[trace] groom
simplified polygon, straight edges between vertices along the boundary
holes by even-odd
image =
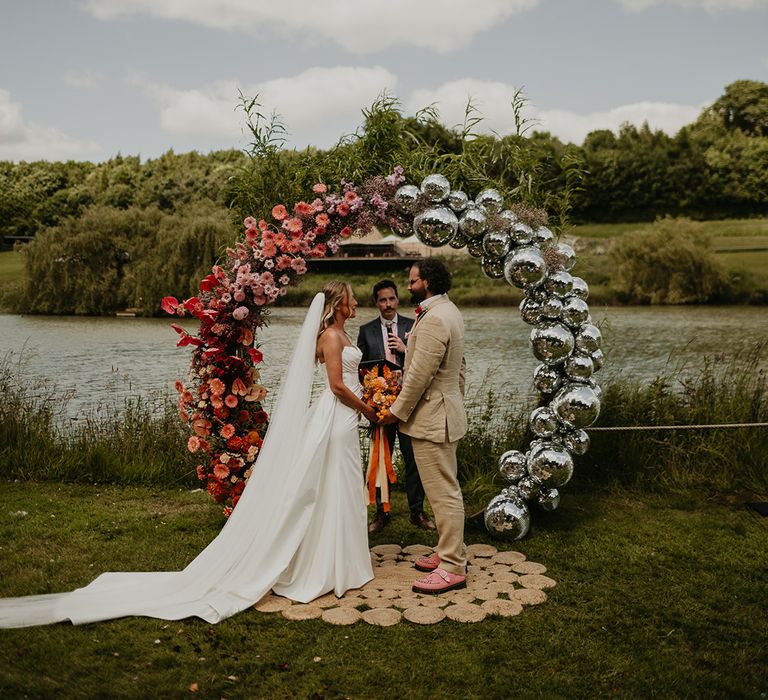
[[[467,421],[463,402],[464,388],[464,326],[461,314],[447,296],[451,283],[451,276],[443,263],[433,257],[416,262],[410,269],[408,285],[412,302],[418,303],[416,310],[417,317],[409,338],[405,359],[403,387],[400,394],[381,423],[392,423],[399,420],[401,432],[411,436],[414,453],[425,491],[434,511],[438,534],[438,544],[435,554],[415,560],[415,567],[429,574],[413,583],[413,592],[435,594],[466,586],[466,552],[463,540],[464,526],[463,498],[457,477],[456,449],[458,440],[466,433]]]

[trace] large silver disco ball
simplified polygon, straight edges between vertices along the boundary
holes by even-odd
[[[575,347],[579,350],[585,353],[592,353],[600,349],[602,338],[600,330],[594,324],[588,323],[578,328],[575,335]]]
[[[528,245],[532,243],[534,238],[533,229],[526,224],[518,221],[519,222],[514,223],[511,229],[510,234],[514,243],[517,245]]]
[[[560,297],[564,297],[571,291],[573,283],[573,279],[569,272],[563,271],[554,271],[549,273],[543,284],[543,288],[550,294]]]
[[[574,466],[572,457],[566,449],[553,446],[543,448],[531,453],[528,462],[528,470],[529,474],[536,477],[547,487],[559,487],[567,484],[573,473]]]
[[[544,226],[541,226],[533,231],[533,242],[537,245],[542,248],[552,245],[555,237],[551,230]]]
[[[546,364],[555,364],[566,358],[572,351],[574,347],[574,336],[567,327],[559,323],[550,323],[540,325],[531,331],[530,339],[535,357]]]
[[[395,193],[394,197],[396,206],[405,213],[410,214],[415,214],[421,195],[421,191],[414,185],[402,185]]]
[[[560,270],[570,271],[576,263],[576,255],[574,249],[568,244],[560,242],[547,249],[548,255],[547,260],[551,262],[553,268]]]
[[[416,237],[423,243],[431,247],[439,247],[444,245],[452,239],[458,228],[458,219],[451,209],[444,206],[427,208],[415,216],[413,226]]]
[[[459,220],[459,229],[464,236],[468,239],[476,238],[485,232],[487,228],[487,215],[480,208],[469,208],[469,205],[462,214]]]
[[[495,189],[489,188],[481,191],[475,198],[475,202],[480,205],[483,206],[488,214],[497,214],[503,209],[503,196]]]
[[[485,510],[484,517],[485,526],[489,533],[502,540],[513,541],[521,539],[527,534],[530,528],[530,514],[526,505],[522,500],[513,499],[504,494],[495,497],[489,502]]]
[[[421,184],[421,191],[431,202],[436,203],[440,202],[448,196],[451,190],[449,181],[444,175],[438,174],[430,174],[425,177]]]
[[[469,199],[465,192],[458,190],[452,190],[449,194],[447,200],[448,205],[456,212],[462,212],[467,206]]]
[[[565,360],[563,367],[563,372],[570,380],[581,381],[589,379],[592,375],[594,371],[594,365],[591,357],[577,352],[575,352]]]
[[[553,511],[560,505],[560,496],[559,491],[555,488],[541,487],[537,499],[538,505],[545,511]]]
[[[484,274],[491,279],[501,279],[504,275],[504,264],[503,259],[488,255],[484,255],[481,262],[481,267]]]
[[[537,408],[531,413],[529,421],[530,427],[532,431],[537,437],[544,438],[549,438],[555,433],[559,426],[557,417],[552,409],[546,406]]]
[[[600,401],[592,387],[586,384],[569,384],[562,388],[552,400],[552,407],[562,422],[570,428],[584,428],[594,423],[600,413]]]
[[[571,293],[576,296],[582,299],[586,300],[589,295],[589,289],[587,284],[581,277],[575,276],[572,279],[573,286],[572,287]]]
[[[547,273],[547,268],[543,256],[537,247],[529,246],[512,251],[505,259],[505,277],[508,283],[517,287],[526,289],[534,287],[541,283]]]
[[[511,246],[511,240],[507,233],[500,231],[491,230],[484,234],[483,239],[483,246],[485,254],[498,258],[503,258],[509,253]]]
[[[563,379],[557,368],[546,364],[541,364],[535,369],[533,383],[536,390],[542,394],[546,395],[554,393],[561,386]]]
[[[565,447],[573,454],[579,456],[584,455],[588,450],[590,443],[590,438],[586,431],[582,429],[577,429],[575,430],[569,431],[562,436],[562,440]]]
[[[530,298],[524,298],[520,304],[519,307],[521,317],[524,322],[530,325],[537,325],[541,322],[542,318],[540,311],[541,307],[540,303]]]
[[[526,475],[527,460],[525,454],[517,450],[509,450],[501,455],[499,459],[499,471],[506,480],[510,483],[515,483]]]
[[[479,236],[474,238],[468,239],[466,243],[466,247],[468,252],[472,257],[479,258],[483,257],[484,253],[483,242],[483,237]],[[460,230],[457,235],[463,235]]]
[[[563,304],[561,300],[553,295],[540,302],[540,314],[543,318],[553,320],[560,318],[563,308]]]
[[[586,302],[582,299],[573,295],[569,295],[564,301],[563,310],[561,316],[564,322],[572,328],[579,328],[586,322],[589,317],[589,308]]]

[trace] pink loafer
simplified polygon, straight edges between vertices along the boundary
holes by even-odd
[[[414,563],[414,566],[417,570],[425,572],[431,572],[438,568],[440,563],[440,557],[436,552],[431,555],[417,558]]]
[[[459,575],[448,572],[440,568],[436,569],[424,577],[415,581],[412,587],[413,592],[432,595],[438,594],[452,590],[461,589],[466,587],[466,576]]]

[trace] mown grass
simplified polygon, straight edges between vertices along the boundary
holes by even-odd
[[[755,218],[753,219],[735,219],[711,220],[698,222],[705,233],[715,238],[737,236],[763,238],[768,237],[768,218]],[[645,229],[651,226],[651,223],[643,222],[602,224],[581,224],[572,226],[567,232],[568,234],[586,238],[610,238]]]
[[[500,548],[517,550],[548,567],[548,575],[558,581],[547,602],[512,618],[491,618],[474,625],[444,621],[433,627],[404,622],[386,629],[362,624],[338,628],[320,621],[291,622],[278,615],[246,611],[213,627],[195,618],[176,622],[131,618],[77,627],[66,624],[0,632],[0,650],[6,660],[0,672],[3,697],[125,698],[189,696],[193,682],[202,698],[296,698],[467,697],[479,698],[602,697],[761,697],[768,689],[768,648],[764,631],[764,563],[768,555],[766,521],[742,506],[728,506],[694,494],[684,497],[622,491],[568,494],[557,511],[537,517],[532,538]],[[0,595],[9,596],[70,589],[85,584],[103,570],[168,570],[183,567],[219,531],[220,512],[203,493],[142,487],[110,487],[32,483],[6,484],[0,490],[0,521],[3,555],[0,559]],[[396,493],[391,525],[370,543],[434,543],[434,537],[407,524],[405,499]],[[467,543],[489,541],[483,530],[467,529]]]

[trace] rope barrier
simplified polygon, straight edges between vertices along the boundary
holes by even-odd
[[[670,425],[646,426],[610,426],[594,427],[588,428],[589,432],[632,431],[680,430],[706,429],[768,427],[768,422],[761,422],[757,423],[741,423],[719,424]]]

